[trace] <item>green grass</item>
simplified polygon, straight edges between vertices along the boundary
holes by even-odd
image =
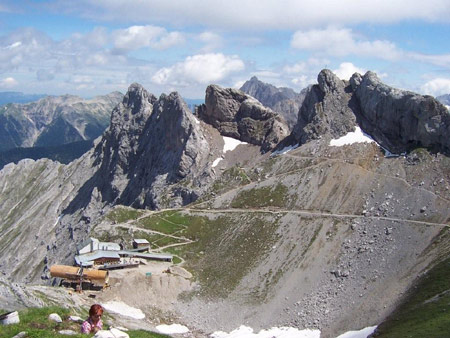
[[[251,183],[251,179],[243,169],[237,166],[233,166],[223,172],[221,176],[215,181],[209,191],[191,205],[195,205],[210,199],[215,196],[222,194],[237,187],[245,185]]]
[[[117,207],[109,213],[106,217],[109,220],[118,223],[124,223],[131,220],[135,220],[144,213],[143,212],[143,211],[138,210],[129,208],[121,207]]]
[[[177,253],[186,260],[185,267],[192,272],[201,285],[200,296],[207,298],[220,298],[227,297],[231,291],[237,287],[242,279],[267,253],[278,239],[276,231],[278,227],[278,221],[267,214],[260,214],[244,215],[240,213],[223,215],[210,220],[204,217],[198,216],[187,229],[187,237],[198,240],[196,242],[176,249]]]
[[[389,318],[378,327],[376,337],[392,337],[399,338],[403,337],[420,338],[418,337],[437,338],[450,337],[450,258],[448,258],[435,267],[419,280],[417,284],[411,289],[406,299]]]
[[[66,335],[58,334],[60,330],[72,330],[76,332],[80,332],[80,324],[68,320],[69,315],[75,315],[75,313],[71,313],[69,309],[53,306],[52,307],[36,308],[29,308],[19,312],[20,323],[0,326],[0,337],[12,337],[21,332],[27,332],[27,337],[38,338],[63,337],[69,337]],[[168,337],[168,336],[156,333],[140,330],[131,330],[127,332],[131,338],[159,338]],[[63,321],[62,323],[56,323],[47,319],[50,313],[58,313],[61,317]],[[70,337],[87,337],[88,335],[79,333]]]
[[[172,234],[181,230],[185,228],[181,222],[179,217],[175,217],[168,212],[164,213],[147,217],[140,220],[136,224],[136,226],[144,227],[143,228],[160,232],[167,234]]]
[[[288,191],[287,187],[279,183],[274,187],[270,186],[241,191],[237,196],[231,203],[231,207],[236,208],[243,208],[250,207],[257,208],[273,206],[274,207],[285,207],[287,202],[289,198],[287,191]]]

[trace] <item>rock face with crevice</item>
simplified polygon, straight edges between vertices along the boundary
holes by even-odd
[[[270,109],[265,107],[257,100],[241,91],[230,88],[225,88],[215,85],[211,85],[206,88],[205,104],[201,105],[197,110],[199,117],[207,123],[218,129],[222,135],[235,138],[248,143],[260,146],[263,152],[273,149],[277,144],[287,136],[288,132],[288,128],[284,119]]]

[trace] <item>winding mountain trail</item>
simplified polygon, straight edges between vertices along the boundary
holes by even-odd
[[[374,175],[380,177],[385,177],[403,182],[407,186],[427,192],[437,197],[438,198],[450,203],[450,200],[443,197],[430,190],[421,187],[417,187],[410,184],[405,178],[390,175],[382,174],[375,172],[364,167],[356,163],[348,162],[344,159],[335,158],[321,157],[311,157],[289,154],[283,154],[280,156],[284,156],[297,159],[321,159],[325,161],[341,162],[352,165],[356,166],[361,169]],[[354,157],[350,157],[346,160],[362,160],[363,158]],[[304,169],[316,166],[323,162],[317,164],[309,166]],[[291,171],[294,173],[299,171]],[[283,174],[278,174],[281,175]]]
[[[343,214],[331,213],[320,211],[299,210],[295,210],[272,208],[248,208],[244,209],[240,208],[220,209],[200,209],[186,208],[181,210],[185,210],[193,212],[214,213],[231,213],[235,212],[248,213],[269,213],[273,214],[286,213],[290,213],[302,215],[307,216],[346,218],[355,218],[381,220],[388,221],[401,222],[405,222],[422,225],[431,226],[437,226],[450,227],[450,225],[445,223],[440,223],[420,221],[415,220],[391,217],[375,216],[368,216],[352,214]]]

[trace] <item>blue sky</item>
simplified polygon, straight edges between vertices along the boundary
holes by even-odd
[[[214,83],[229,87],[238,87],[254,74],[261,80],[279,86],[288,86],[298,91],[310,84],[315,83],[318,72],[324,68],[329,68],[342,78],[347,79],[355,72],[375,71],[383,81],[391,85],[425,94],[438,95],[450,92],[450,0],[370,0],[349,1],[279,0],[230,0],[226,1],[206,0],[81,0],[73,1],[61,0],[45,1],[1,0],[0,5],[0,91],[18,91],[58,95],[68,93],[89,97],[117,90],[125,92],[131,82],[139,82],[155,95],[176,90],[188,98],[203,98],[207,84]]]

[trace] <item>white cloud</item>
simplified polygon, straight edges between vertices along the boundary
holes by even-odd
[[[307,86],[316,82],[315,79],[306,75],[301,75],[291,79],[291,83],[296,86],[294,87],[300,88],[302,89],[307,87]]]
[[[12,88],[18,85],[18,81],[16,80],[12,77],[8,77],[3,79],[0,81],[0,88]]]
[[[338,69],[332,71],[341,79],[346,80],[348,80],[354,73],[358,72],[357,73],[363,74],[367,71],[363,69],[356,66],[352,63],[348,62],[345,62],[341,63]]]
[[[168,48],[184,42],[184,37],[182,33],[178,32],[168,32],[165,28],[149,25],[144,26],[132,26],[126,29],[121,29],[113,32],[113,40],[115,48],[126,50],[136,50],[145,47],[149,47],[157,49],[166,49]]]
[[[197,36],[197,40],[198,40],[206,45],[200,50],[205,53],[210,52],[219,48],[223,46],[223,40],[221,36],[213,32],[207,31],[205,31]]]
[[[338,56],[343,56],[351,54],[355,55],[370,56],[390,60],[398,59],[403,53],[391,42],[378,40],[370,41],[359,38],[353,33],[351,29],[343,28],[329,27],[324,29],[314,29],[306,31],[299,31],[295,32],[291,40],[291,47],[303,50],[321,52],[329,55]]]
[[[236,55],[229,56],[219,53],[210,53],[208,54],[200,54],[192,56],[189,56],[182,62],[177,63],[170,67],[160,69],[152,76],[152,81],[158,84],[168,84],[177,86],[182,85],[187,85],[191,83],[207,84],[222,80],[232,73],[240,71],[245,68],[243,61]]]
[[[231,0],[225,1],[211,0],[205,5],[205,0],[171,0],[135,1],[131,7],[128,0],[79,0],[71,5],[70,11],[75,10],[85,16],[98,19],[99,18],[123,22],[160,22],[175,25],[193,24],[208,27],[216,27],[232,29],[298,29],[328,25],[351,25],[363,23],[396,23],[407,20],[418,20],[450,22],[450,7],[447,0],[379,0],[375,1],[369,0],[356,1],[352,0],[322,0],[319,7],[317,0],[285,0],[281,3],[273,0]],[[58,0],[59,6],[58,10],[67,10],[67,1]]]
[[[421,91],[425,94],[436,96],[437,96],[450,93],[450,79],[448,78],[436,78],[427,82],[421,87]]]
[[[435,65],[441,67],[443,67],[450,68],[450,54],[432,55],[428,55],[420,53],[411,52],[407,54],[410,58],[416,61],[423,62]]]
[[[236,82],[232,85],[232,88],[239,89],[243,86],[246,81],[247,80],[240,80]]]
[[[326,68],[326,65],[331,62],[329,61],[331,60],[320,58],[310,58],[305,61],[298,62],[294,64],[287,65],[283,67],[283,73],[290,74],[306,73],[311,72],[311,68],[312,70],[313,68],[315,73],[317,68]]]

